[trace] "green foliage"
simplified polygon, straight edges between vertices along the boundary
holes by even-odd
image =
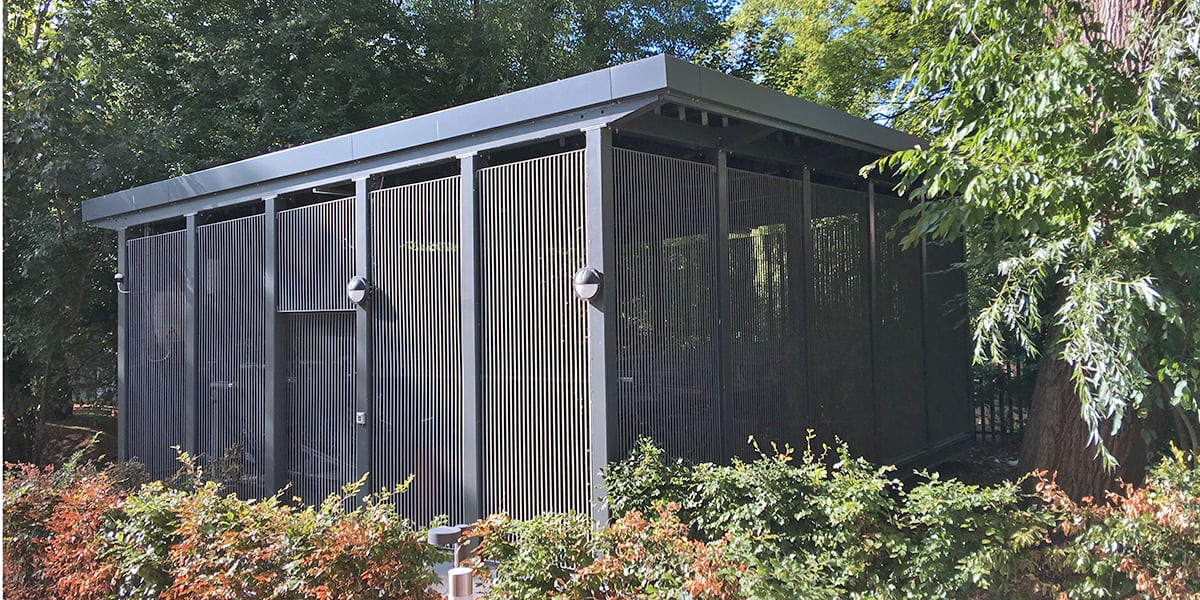
[[[903,77],[924,49],[942,43],[946,34],[945,22],[936,17],[913,21],[909,2],[893,0],[749,0],[740,4],[729,20],[731,36],[727,43],[729,56],[735,72],[789,94],[872,119],[886,120],[902,128],[915,122],[911,111],[922,104],[917,97],[905,106],[893,106],[888,103],[893,92],[907,90],[908,79]]]
[[[675,476],[683,483],[679,488],[680,517],[704,539],[724,541],[731,561],[749,566],[741,578],[741,590],[753,598],[889,598],[893,597],[958,598],[987,591],[1013,594],[1029,583],[1020,575],[1031,561],[1031,551],[1044,544],[1054,518],[1025,506],[1030,500],[1015,483],[982,488],[923,474],[923,480],[907,489],[893,475],[893,467],[875,467],[839,446],[832,457],[806,450],[797,457],[789,448],[748,463],[737,461],[728,466],[702,464]],[[609,471],[610,506],[636,505],[633,499],[611,497],[615,493],[637,488],[611,483],[615,473],[648,473],[666,469],[660,453],[648,453],[645,444],[625,462],[639,464],[637,470],[615,467]]]
[[[1150,470],[1143,488],[1126,485],[1121,493],[1110,493],[1107,502],[1075,504],[1050,481],[1042,480],[1041,491],[1048,505],[1053,507],[1060,531],[1070,542],[1053,550],[1053,559],[1074,567],[1066,588],[1072,598],[1190,598],[1200,594],[1200,564],[1195,560],[1200,553],[1200,475],[1194,456],[1175,450],[1172,455]]]
[[[681,459],[668,459],[663,451],[649,437],[640,437],[627,460],[610,463],[605,471],[606,501],[611,515],[621,515],[636,510],[648,514],[670,501],[677,501],[686,496],[690,479],[689,470]]]
[[[392,496],[404,488],[367,496],[355,510],[345,511],[346,499],[358,496],[358,484],[352,484],[317,507],[299,508],[282,504],[277,497],[260,500],[241,500],[198,472],[191,476],[192,488],[173,488],[154,481],[133,492],[122,484],[131,481],[120,464],[102,472],[93,464],[80,464],[77,457],[61,469],[13,465],[5,472],[5,598],[160,598],[177,599],[247,597],[288,599],[433,598],[431,586],[439,579],[431,567],[444,556],[425,542],[425,531],[396,515]],[[180,457],[186,468],[193,468],[187,455]]]
[[[690,538],[687,526],[675,516],[676,505],[670,504],[648,518],[636,510],[625,514],[606,527],[597,530],[589,517],[577,513],[541,515],[526,521],[514,521],[506,515],[493,515],[478,523],[473,533],[481,538],[473,564],[496,596],[530,600],[546,598],[701,598],[721,599],[742,597],[739,584],[746,567],[729,559],[724,541],[707,543]]]
[[[1136,24],[1127,43],[1119,48],[1101,37],[1086,8],[1071,0],[928,0],[917,7],[919,20],[956,14],[948,41],[925,51],[911,73],[914,89],[901,103],[934,89],[940,95],[924,115],[920,128],[934,135],[929,147],[900,151],[874,166],[901,174],[903,191],[917,204],[905,214],[910,229],[904,242],[973,236],[969,269],[999,277],[975,323],[976,355],[981,359],[1002,359],[1005,339],[1012,335],[1026,351],[1037,352],[1036,341],[1041,332],[1053,331],[1046,347],[1070,364],[1083,419],[1090,428],[1099,456],[1115,461],[1101,443],[1102,429],[1118,430],[1126,417],[1159,405],[1179,405],[1197,419],[1193,391],[1200,377],[1200,327],[1196,327],[1200,268],[1200,39],[1196,35],[1200,2],[1189,0],[1170,4],[1161,20]]]
[[[581,596],[581,584],[573,578],[575,570],[592,564],[592,530],[594,523],[587,515],[576,513],[549,513],[524,521],[514,520],[504,514],[492,515],[477,524],[472,533],[481,537],[481,545],[477,552],[478,560],[501,564],[498,568],[488,569],[487,582],[496,594],[520,600],[536,600],[553,594]]]

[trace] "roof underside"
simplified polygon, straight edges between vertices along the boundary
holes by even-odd
[[[244,160],[94,198],[83,203],[83,219],[97,226],[115,229],[218,208],[302,189],[365,177],[382,171],[403,169],[454,158],[461,155],[570,134],[593,127],[620,126],[666,103],[708,111],[755,124],[755,137],[765,130],[788,132],[878,154],[911,147],[920,142],[918,138],[724,74],[661,55],[449,109]],[[717,137],[719,144],[739,141]]]

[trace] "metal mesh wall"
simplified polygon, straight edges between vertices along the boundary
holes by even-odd
[[[589,445],[586,304],[574,295],[570,281],[574,271],[585,264],[584,209],[585,188],[583,151],[575,151],[481,170],[481,284],[482,288],[484,514],[503,510],[521,519],[549,510],[588,511],[588,451]]]
[[[614,456],[626,455],[639,435],[650,436],[670,454],[696,460],[720,459],[717,375],[714,284],[715,270],[712,238],[715,230],[716,174],[713,166],[617,148],[614,152],[615,254],[614,272],[616,279],[618,389],[616,394]]]
[[[170,447],[185,445],[186,413],[184,403],[184,380],[185,372],[184,349],[185,288],[184,269],[185,232],[179,231],[128,240],[127,287],[130,292],[127,308],[127,412],[126,416],[128,458],[142,461],[153,478],[165,478],[177,471],[176,451]]]
[[[240,460],[242,475],[238,491],[244,495],[259,496],[275,492],[264,488],[265,465],[266,383],[264,337],[265,299],[263,283],[264,263],[264,217],[259,215],[197,227],[199,287],[199,420],[200,442],[205,453],[217,459],[232,453]]]
[[[924,379],[923,338],[920,334],[923,322],[921,282],[922,274],[920,246],[904,250],[900,246],[901,231],[890,239],[888,235],[896,226],[904,206],[899,199],[876,193],[876,238],[875,333],[874,339],[876,406],[878,412],[881,461],[896,462],[913,456],[926,448],[927,440]]]
[[[316,504],[348,482],[355,479],[355,371],[354,358],[355,318],[353,313],[326,312],[322,313],[294,313],[286,316],[288,373],[287,380],[290,419],[289,446],[289,470],[293,493],[307,503]]]
[[[729,386],[732,408],[731,422],[726,424],[729,446],[735,453],[748,454],[747,437],[752,434],[765,448],[768,441],[786,442],[797,448],[805,438],[806,382],[803,348],[802,225],[803,181],[730,169],[729,174],[730,196],[730,290],[732,344],[727,353],[732,365],[732,379]]]
[[[866,193],[814,184],[813,193],[810,328],[810,378],[816,433],[825,440],[835,435],[846,441],[853,452],[873,457],[875,446],[869,311],[869,277]]]
[[[424,523],[439,514],[448,514],[452,523],[462,519],[462,402],[459,240],[459,176],[371,192],[372,280],[376,288],[371,298],[373,359],[373,484],[390,488],[414,476],[408,491],[398,498],[401,514]]]
[[[966,327],[965,275],[961,269],[956,269],[953,265],[963,260],[963,248],[960,242],[948,244],[927,243],[926,247],[925,306],[925,353],[927,362],[926,379],[929,438],[933,447],[968,434],[973,431],[972,415],[969,398],[969,334]]]
[[[354,310],[354,306],[345,293],[345,285],[354,275],[354,198],[346,198],[282,211],[277,214],[278,231],[279,311]]]

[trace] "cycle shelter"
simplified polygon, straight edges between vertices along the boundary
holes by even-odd
[[[603,519],[603,469],[648,436],[672,455],[696,462],[755,456],[749,440],[803,447],[811,429],[820,443],[840,439],[873,461],[924,464],[972,439],[961,244],[902,243],[896,229],[907,206],[887,174],[858,175],[863,164],[921,141],[903,133],[665,56],[659,56],[94,198],[83,206],[86,221],[117,232],[119,455],[143,461],[154,477],[167,478],[179,467],[174,446],[198,456],[247,498],[276,494],[315,504],[360,478],[366,492],[408,486],[394,499],[401,514],[422,522],[446,514],[454,523],[501,511],[522,518],[546,511],[582,510]]]

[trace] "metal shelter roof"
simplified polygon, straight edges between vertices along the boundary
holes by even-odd
[[[311,187],[365,177],[383,170],[396,170],[499,147],[558,136],[590,128],[617,124],[667,101],[711,111],[838,144],[880,153],[913,147],[920,139],[857,117],[771,90],[759,85],[664,55],[660,55],[420,116],[263,155],[90,199],[83,204],[83,220],[101,227],[116,229],[231,205]]]

